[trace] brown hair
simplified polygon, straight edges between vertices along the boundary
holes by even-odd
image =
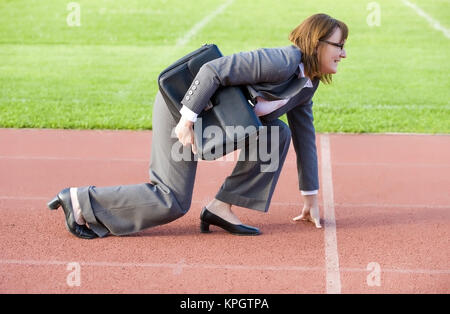
[[[319,78],[324,83],[331,83],[332,79],[331,74],[323,74],[319,72],[319,65],[317,53],[317,49],[320,40],[326,39],[333,34],[334,31],[337,27],[341,29],[342,34],[341,43],[348,38],[348,28],[346,24],[325,14],[315,14],[306,19],[291,32],[288,39],[295,44],[302,51],[302,61],[304,65],[305,75],[312,79]]]

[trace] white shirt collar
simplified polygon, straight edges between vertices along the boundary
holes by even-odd
[[[301,78],[305,77],[304,70],[304,64],[302,63],[300,63],[299,66],[300,71],[299,78]],[[313,86],[313,85],[310,79],[307,77],[308,80],[307,81],[305,85],[305,87],[307,87],[312,88]]]

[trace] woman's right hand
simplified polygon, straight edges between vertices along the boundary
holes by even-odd
[[[194,137],[193,122],[186,119],[182,116],[175,129],[175,133],[178,139],[181,143],[184,146],[191,145],[192,147],[192,152],[197,155],[197,146],[196,148]]]
[[[301,220],[308,221],[309,221],[315,224],[316,228],[322,228],[320,221],[319,207],[318,200],[318,196],[317,194],[315,195],[304,195],[303,198],[304,202],[304,206],[301,215],[298,216],[292,219],[295,221]]]

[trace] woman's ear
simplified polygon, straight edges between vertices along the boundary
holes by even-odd
[[[318,56],[319,52],[319,48],[320,44],[319,42],[314,49],[314,54]]]
[[[316,55],[320,54],[319,53],[320,42],[318,41],[314,49],[315,56]]]

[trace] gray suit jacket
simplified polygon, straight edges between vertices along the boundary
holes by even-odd
[[[291,131],[294,146],[297,156],[297,165],[299,176],[299,186],[302,191],[319,190],[317,158],[315,139],[315,131],[313,123],[312,98],[319,84],[319,80],[313,80],[313,88],[304,88],[307,78],[298,78],[301,52],[295,45],[279,48],[265,48],[247,52],[242,52],[212,60],[201,67],[194,80],[193,84],[183,99],[181,103],[197,114],[204,109],[219,86],[225,86],[244,85],[247,89],[252,100],[259,96],[268,100],[274,100],[290,98],[287,104],[267,115],[259,118],[263,120],[273,120],[286,113]]]

